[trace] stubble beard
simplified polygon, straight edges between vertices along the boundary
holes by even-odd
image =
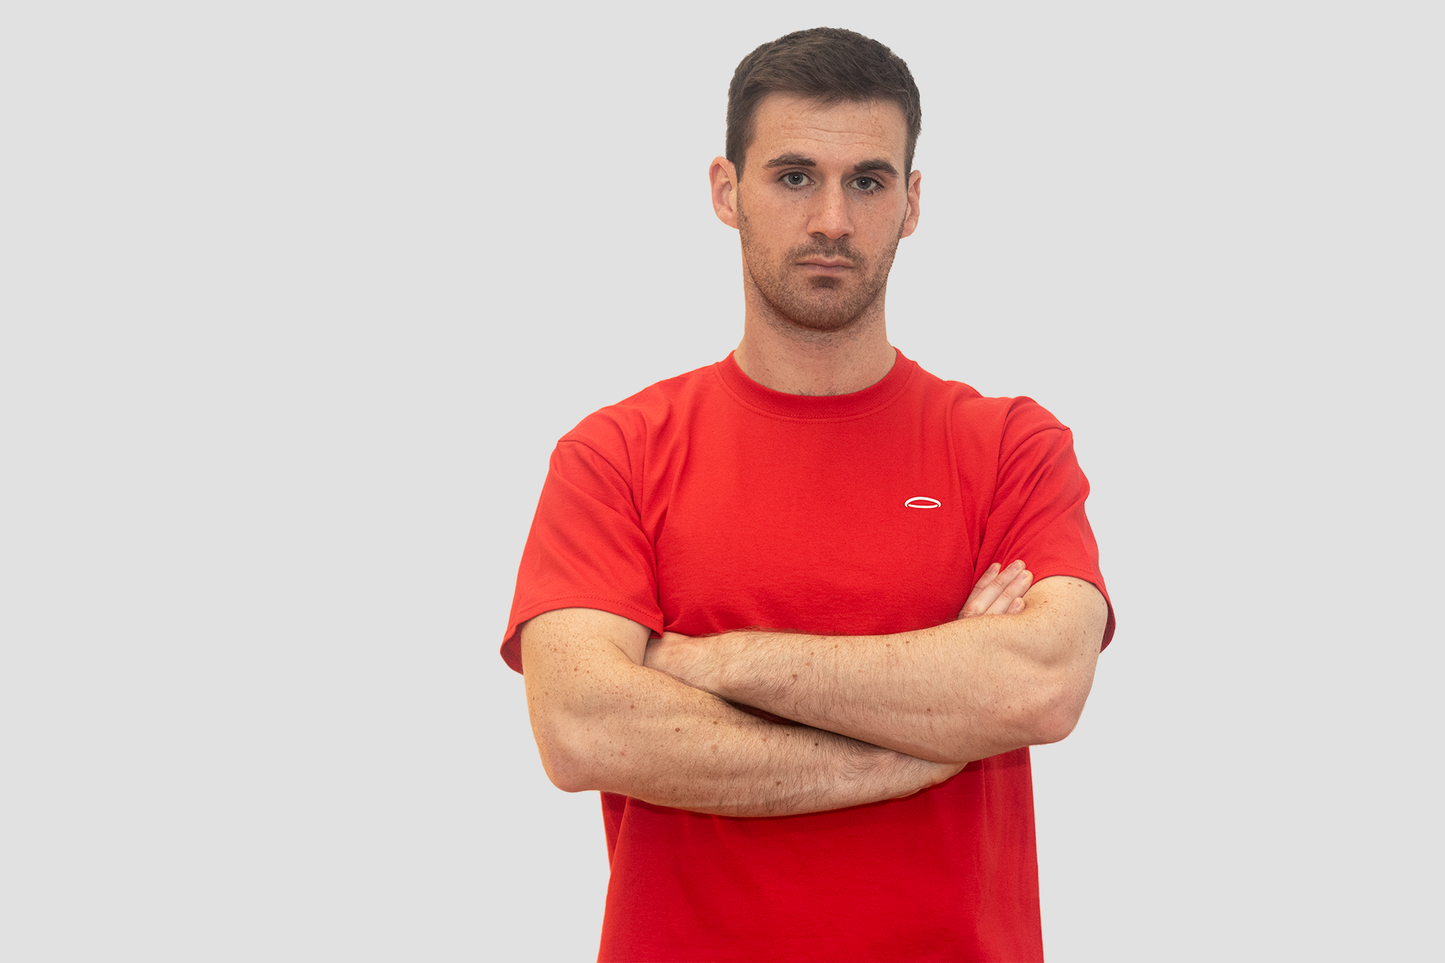
[[[752,251],[750,226],[747,217],[739,210],[738,222],[744,261],[755,290],[771,310],[773,318],[797,332],[836,333],[856,325],[883,296],[902,231],[882,253],[875,266],[853,249],[845,238],[818,241],[792,249],[779,262],[769,263]],[[798,270],[789,278],[790,269],[806,257],[847,258],[853,266],[846,277],[809,276]],[[851,290],[843,290],[850,281],[854,285]]]

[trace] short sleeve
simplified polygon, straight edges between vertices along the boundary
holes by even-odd
[[[1102,646],[1107,646],[1116,628],[1113,608],[1099,568],[1098,547],[1084,508],[1090,487],[1075,457],[1072,432],[1030,398],[1014,399],[1006,415],[995,492],[985,528],[980,564],[995,560],[1003,564],[1022,558],[1038,580],[1052,576],[1070,576],[1095,584],[1110,606]]]
[[[554,451],[521,562],[509,622],[501,649],[502,658],[516,671],[522,671],[518,629],[525,621],[550,610],[574,607],[601,609],[638,622],[661,634],[663,617],[657,599],[655,548],[643,530],[632,484],[614,465],[584,442],[563,438]]]

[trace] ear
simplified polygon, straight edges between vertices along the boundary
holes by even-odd
[[[906,237],[912,234],[916,228],[920,213],[920,202],[921,172],[915,169],[910,176],[907,191],[908,211],[899,237]]]
[[[738,181],[734,165],[724,157],[716,157],[713,161],[709,172],[713,205],[717,217],[724,223],[736,229],[738,225],[737,209]]]

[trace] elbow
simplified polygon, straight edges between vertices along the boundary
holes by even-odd
[[[601,787],[592,754],[584,746],[577,727],[553,718],[538,718],[534,715],[532,722],[534,735],[543,767],[549,780],[559,789],[571,793],[593,790]]]
[[[930,761],[945,763],[964,763],[1029,746],[1049,744],[1061,741],[1073,732],[1082,713],[1083,699],[1075,692],[1064,687],[1039,685],[1022,694],[1016,692],[983,714],[961,717],[957,728],[941,741],[903,747],[899,750]]]
[[[1039,686],[1026,718],[1020,721],[1028,736],[1028,745],[1039,745],[1055,743],[1063,740],[1073,732],[1079,722],[1091,685],[1091,672],[1088,678],[1075,677],[1056,680]]]
[[[1061,671],[1056,667],[1031,666],[1028,670],[1013,674],[996,691],[982,717],[985,726],[976,734],[984,736],[984,746],[990,755],[1028,746],[1049,744],[1061,741],[1073,732],[1081,716],[1091,680],[1091,673],[1086,676]]]
[[[1078,724],[1091,687],[1108,616],[1108,606],[1098,589],[1075,578],[1046,579],[1036,587],[1050,586],[1040,599],[1038,631],[1014,677],[1024,694],[1016,703],[1022,710],[1017,720],[1030,745],[1056,743],[1070,735]]]
[[[1030,744],[1039,745],[1055,743],[1063,740],[1074,731],[1081,716],[1083,705],[1082,700],[1059,699],[1040,711],[1032,721],[1032,736]]]
[[[574,793],[596,788],[593,784],[586,766],[578,756],[553,743],[544,743],[539,741],[538,746],[544,770],[552,784],[564,792]]]

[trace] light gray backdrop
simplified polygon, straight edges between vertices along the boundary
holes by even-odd
[[[677,5],[301,3],[15,4],[0,15],[0,780],[0,957],[18,960],[568,960],[594,956],[607,868],[596,794],[564,795],[547,783],[530,740],[521,681],[497,657],[518,559],[553,441],[587,413],[659,379],[718,360],[742,333],[737,240],[710,212],[705,171],[722,144],[726,81],[744,52],[788,30],[827,22],[876,35],[910,62],[924,94],[922,225],[900,248],[887,304],[892,340],[927,368],[994,394],[1031,394],[1074,428],[1120,626],[1077,734],[1035,754],[1046,943],[1052,960],[1401,959],[1424,954],[1440,892],[1435,678],[1440,665],[1436,365],[1442,309],[1441,17],[1430,4],[1386,3]]]

